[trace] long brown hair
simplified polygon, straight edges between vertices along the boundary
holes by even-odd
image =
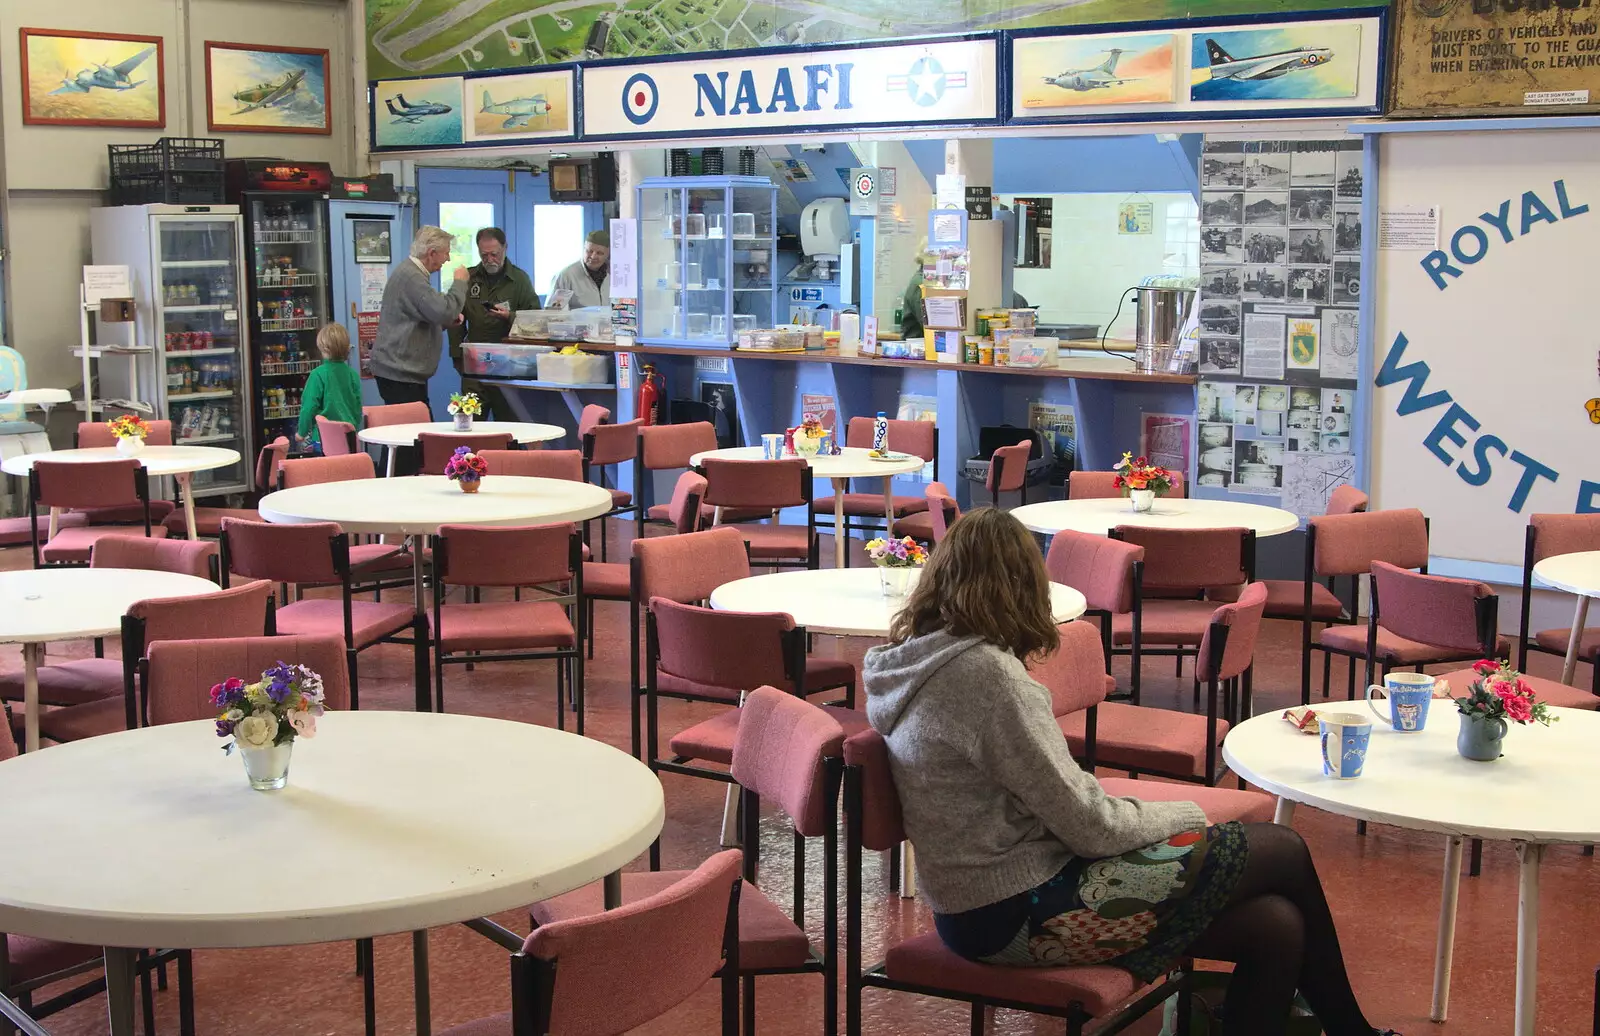
[[[958,637],[977,636],[1023,660],[1055,652],[1060,639],[1052,614],[1048,576],[1041,551],[1025,527],[1008,513],[990,507],[971,511],[953,524],[926,564],[918,582],[891,626],[890,639],[895,644],[942,629]]]

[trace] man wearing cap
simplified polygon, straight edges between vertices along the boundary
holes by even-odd
[[[463,343],[499,343],[508,336],[516,311],[540,309],[540,300],[525,272],[507,260],[505,232],[496,227],[485,227],[478,232],[475,240],[481,263],[469,269],[467,296],[462,312],[463,322],[449,329],[450,356],[458,374],[463,374],[463,391],[477,392],[490,419],[503,419],[510,414],[499,391],[491,385],[475,381],[465,374]]]
[[[552,294],[564,290],[571,291],[566,307],[573,309],[596,306],[609,306],[609,233],[603,229],[588,234],[582,260],[572,264],[557,275],[552,286]]]

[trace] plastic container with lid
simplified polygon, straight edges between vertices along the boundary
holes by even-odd
[[[467,374],[497,377],[509,377],[532,378],[536,376],[538,356],[553,352],[553,347],[547,345],[484,343],[466,343],[463,347],[463,372]]]

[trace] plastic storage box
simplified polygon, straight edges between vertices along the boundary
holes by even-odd
[[[563,384],[605,384],[609,382],[609,364],[606,356],[593,354],[563,354],[547,352],[537,358],[537,371],[539,380]]]
[[[463,371],[467,374],[500,377],[534,378],[543,376],[538,373],[539,357],[554,351],[551,346],[490,343],[468,343],[463,346]]]

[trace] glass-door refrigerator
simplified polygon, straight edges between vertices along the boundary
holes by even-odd
[[[99,208],[91,212],[91,245],[94,264],[128,266],[135,303],[135,322],[123,324],[99,322],[99,345],[149,346],[152,364],[101,364],[97,397],[150,401],[158,418],[171,420],[176,444],[223,446],[240,452],[239,463],[193,475],[195,497],[251,492],[256,439],[252,434],[249,406],[252,390],[248,321],[241,311],[243,251],[241,219],[236,205],[146,205]]]

